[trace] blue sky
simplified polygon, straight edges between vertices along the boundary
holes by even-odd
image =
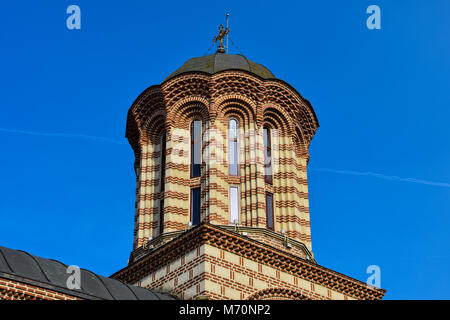
[[[369,277],[365,270],[371,264],[381,268],[381,286],[387,290],[386,299],[449,299],[450,270],[450,110],[450,42],[449,1],[406,1],[216,1],[47,1],[2,1],[0,13],[0,151],[0,244],[89,269],[100,274],[109,275],[125,266],[132,246],[135,182],[133,167],[134,155],[124,136],[127,111],[136,97],[148,86],[159,83],[186,60],[206,53],[219,24],[223,23],[227,10],[230,14],[230,53],[243,53],[250,59],[266,66],[278,77],[288,82],[313,104],[321,126],[310,146],[309,183],[313,251],[319,264],[364,281]],[[65,9],[73,3],[81,7],[81,30],[67,30]],[[368,30],[366,9],[371,3],[381,7],[381,30]]]

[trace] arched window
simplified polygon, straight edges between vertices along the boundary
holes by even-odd
[[[264,167],[265,181],[268,183],[272,183],[272,173],[271,144],[271,137],[270,128],[266,127],[264,129]]]
[[[230,118],[228,125],[228,155],[229,171],[229,175],[239,175],[239,165],[238,161],[239,157],[238,144],[238,139],[239,125],[238,121],[234,118]]]
[[[201,154],[202,150],[201,151],[202,145],[202,124],[201,120],[194,120],[191,124],[191,177],[200,177]]]
[[[159,214],[160,218],[159,225],[159,233],[162,234],[164,230],[164,202],[165,180],[165,175],[166,153],[166,134],[164,131],[161,138],[160,161],[160,203]]]

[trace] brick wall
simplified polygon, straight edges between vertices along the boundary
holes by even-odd
[[[79,298],[47,289],[16,281],[10,279],[0,278],[0,300],[79,300]]]
[[[296,294],[296,299],[301,296],[305,299],[324,300],[334,300],[355,299],[350,296],[304,279],[299,274],[291,273],[279,268],[257,262],[252,260],[210,245],[203,245],[186,253],[186,255],[164,265],[134,284],[153,290],[169,292],[183,299],[195,299],[200,296],[207,296],[212,299],[226,300],[231,299],[236,300],[247,299],[267,289],[280,289],[284,292],[288,291]],[[290,295],[283,295],[282,299],[290,298]],[[275,294],[271,294],[272,299]]]
[[[184,232],[158,248],[140,252],[139,258],[111,277],[127,283],[146,287],[155,290],[174,294],[183,299],[194,299],[206,295],[214,299],[259,299],[272,298],[295,299],[359,299],[378,300],[383,297],[385,290],[375,288],[357,280],[321,266],[312,259],[306,259],[270,244],[265,241],[259,241],[226,228],[206,223],[202,224]],[[273,238],[269,241],[279,241],[279,236],[265,232]]]

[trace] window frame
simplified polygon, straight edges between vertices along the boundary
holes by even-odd
[[[160,154],[160,186],[159,219],[159,234],[162,234],[164,231],[164,203],[165,181],[165,175],[166,153],[166,140],[167,136],[165,131],[163,131],[161,135]]]
[[[240,144],[239,140],[240,136],[240,122],[238,118],[233,116],[228,118],[228,124],[227,129],[228,127],[227,137],[228,161],[228,175],[231,176],[240,176],[240,154],[239,152]],[[231,170],[231,152],[230,143],[232,142],[236,144],[235,150],[236,160],[236,173],[232,173]],[[233,119],[236,123],[236,134],[234,138],[230,138],[230,124]]]
[[[159,206],[159,234],[163,234],[164,230],[164,199],[163,197],[160,201]]]
[[[275,230],[274,220],[275,222],[274,215],[274,200],[273,193],[267,191],[266,194],[266,228],[273,231]],[[270,195],[271,200],[271,204],[270,208],[271,212],[271,221],[272,227],[269,226],[269,212],[268,199]]]
[[[272,184],[273,182],[273,177],[272,156],[272,145],[271,132],[271,128],[267,126],[264,126],[263,129],[264,154],[264,179],[266,183]],[[270,171],[270,175],[266,174],[269,169]],[[267,144],[266,141],[266,131],[267,133]],[[268,161],[269,158],[269,163]]]
[[[235,222],[232,219],[231,215],[232,205],[231,200],[232,202],[231,193],[231,189],[233,188],[237,189],[237,200],[236,198],[237,204],[237,223],[239,224],[241,221],[241,212],[240,193],[240,186],[236,185],[229,185],[229,224],[233,224],[233,226]]]
[[[192,223],[192,227],[201,223],[201,188],[199,187],[194,187],[190,189],[190,222]],[[198,197],[199,197],[198,201],[198,223],[196,224],[194,224],[194,191],[196,191],[197,189],[199,194]]]
[[[195,118],[191,121],[190,128],[190,150],[191,154],[190,165],[190,177],[192,178],[196,178],[201,176],[202,151],[203,131],[203,123],[201,119]],[[198,165],[198,175],[194,175],[194,166],[196,165],[194,162],[194,156],[195,158],[194,150],[195,150],[194,146],[196,142],[195,141],[195,134],[194,130],[196,121],[200,122],[200,139],[198,142],[200,146],[199,151],[199,159],[200,163],[196,164]]]

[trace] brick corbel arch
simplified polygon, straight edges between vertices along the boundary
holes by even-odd
[[[141,140],[143,141],[147,139],[153,144],[159,144],[160,140],[161,134],[166,128],[166,118],[167,118],[165,109],[161,108],[158,108],[142,121],[140,129],[141,133]]]
[[[257,107],[256,103],[252,100],[244,96],[240,95],[233,94],[231,95],[224,95],[219,98],[215,101],[215,106],[217,111],[218,117],[224,116],[228,108],[233,105],[237,106],[247,113],[245,121],[251,122],[255,122],[256,118],[256,111]]]
[[[290,118],[296,122],[296,126],[300,126],[304,139],[308,146],[316,130],[319,126],[315,112],[309,102],[300,95],[297,91],[284,81],[277,79],[266,81],[265,85],[266,89],[264,97],[263,103],[273,103],[281,106],[290,116]]]
[[[272,129],[277,129],[281,131],[285,135],[292,135],[293,130],[294,126],[293,122],[290,116],[283,108],[276,104],[270,103],[266,103],[262,105],[263,111],[263,115],[264,123],[271,124]],[[276,122],[276,126],[272,125]]]
[[[210,120],[209,113],[208,102],[205,98],[198,96],[190,96],[180,100],[172,106],[170,108],[167,121],[171,124],[179,126],[180,124],[184,124],[184,126],[188,129],[190,125],[190,120],[195,117],[201,118],[204,123]]]
[[[297,291],[281,288],[268,288],[270,289],[265,289],[253,294],[246,299],[250,300],[311,300],[307,296]]]

